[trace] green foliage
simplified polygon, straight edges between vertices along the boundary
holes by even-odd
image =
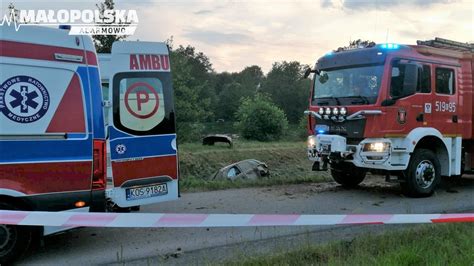
[[[200,141],[204,131],[204,127],[202,123],[182,122],[178,122],[176,126],[177,134],[178,138],[177,139],[179,144],[184,143],[194,142],[198,142]]]
[[[112,46],[115,41],[119,41],[124,39],[128,36],[124,35],[94,35],[92,36],[96,49],[97,53],[110,53],[112,48]],[[115,4],[113,0],[103,0],[105,1],[99,4],[95,4],[98,9],[100,14],[103,16],[105,10],[112,10],[115,8]],[[113,21],[108,23],[103,23],[106,24],[121,24],[125,25],[127,23],[125,23]]]
[[[207,56],[200,52],[196,52],[194,47],[188,46],[186,47],[180,46],[175,50],[171,50],[171,66],[173,78],[173,85],[175,93],[175,104],[177,115],[176,115],[178,123],[183,122],[193,122],[193,123],[206,121],[212,119],[214,115],[212,108],[216,100],[215,92],[213,88],[214,78],[213,80],[212,66]]]
[[[247,67],[239,73],[232,73],[224,72],[216,75],[216,93],[218,98],[215,110],[215,118],[219,119],[221,118],[227,121],[233,120],[236,111],[242,99],[246,97],[253,97],[256,93],[264,77],[263,72],[260,67],[255,65],[253,66]]]
[[[303,245],[297,250],[258,257],[224,263],[226,265],[408,265],[472,265],[474,258],[474,224],[470,223],[458,224],[442,224],[420,226],[402,231],[391,232],[380,235],[369,234],[358,237],[351,241],[339,241],[335,243],[324,245]]]
[[[247,98],[243,100],[236,114],[237,121],[237,126],[244,138],[262,141],[278,140],[285,132],[288,126],[288,121],[284,112],[270,101],[267,97],[258,94],[252,98]]]
[[[274,103],[284,111],[291,123],[298,123],[303,113],[308,107],[308,101],[310,82],[308,79],[303,79],[304,70],[308,67],[295,61],[291,62],[284,61],[275,63],[273,65],[262,85],[262,91],[269,95]]]
[[[218,103],[216,107],[216,117],[219,118],[225,119],[226,121],[233,120],[235,114],[239,107],[242,96],[243,87],[240,83],[232,82],[232,83],[225,85],[219,95],[218,99]]]
[[[237,138],[231,150],[227,144],[217,143],[213,146],[204,146],[200,143],[186,143],[179,146],[180,174],[180,188],[184,191],[190,191],[209,190],[277,185],[316,182],[326,182],[333,179],[326,173],[310,171],[312,162],[307,159],[305,152],[305,143],[302,141],[296,141],[288,142],[284,141],[272,142],[267,142],[245,141]],[[252,181],[250,180],[239,181],[217,180],[208,180],[216,171],[225,166],[248,158],[253,158],[264,162],[269,166],[271,174],[270,178],[264,178]]]
[[[308,117],[307,115],[303,115],[300,120],[298,125],[298,136],[299,136],[305,139],[308,135]]]

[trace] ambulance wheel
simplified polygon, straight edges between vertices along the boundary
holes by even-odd
[[[334,180],[339,184],[345,187],[351,188],[356,187],[364,180],[367,172],[363,169],[355,167],[352,163],[340,163],[338,164],[331,164],[331,174]]]
[[[405,181],[400,184],[405,195],[413,197],[427,197],[432,195],[435,189],[441,180],[441,168],[440,163],[433,151],[426,149],[416,149],[411,157],[409,165],[405,173]]]
[[[0,225],[0,265],[8,265],[16,259],[21,258],[23,254],[27,251],[33,239],[34,227],[28,226],[6,225]],[[0,202],[0,209],[5,210],[19,210],[15,206],[4,202]]]

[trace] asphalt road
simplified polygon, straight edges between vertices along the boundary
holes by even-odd
[[[269,251],[276,248],[288,249],[296,245],[306,238],[318,241],[325,241],[345,238],[356,232],[383,232],[388,226],[355,226],[271,227],[221,228],[175,228],[165,229],[158,228],[142,229],[80,228],[61,234],[45,238],[45,245],[33,254],[17,262],[21,264],[45,264],[78,265],[127,263],[132,264],[166,263],[173,264],[188,264],[204,263],[245,256],[260,251]],[[177,201],[142,207],[141,212],[221,213],[310,214],[331,214],[366,213],[383,214],[460,212],[474,210],[474,177],[470,176],[438,190],[432,197],[419,199],[407,198],[400,194],[399,185],[385,183],[382,177],[370,177],[357,189],[348,190],[338,186],[334,183],[310,184],[229,190],[183,194],[181,198]],[[400,226],[390,226],[390,228],[400,228]]]

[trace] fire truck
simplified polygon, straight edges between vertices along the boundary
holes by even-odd
[[[308,115],[308,128],[310,135],[307,141],[307,156],[313,163],[314,171],[329,170],[334,180],[343,186],[354,187],[361,183],[368,172],[384,174],[387,181],[399,182],[404,193],[414,197],[429,197],[443,178],[457,177],[469,171],[473,172],[474,162],[474,140],[473,113],[474,89],[474,44],[463,43],[439,38],[433,40],[418,41],[416,45],[404,45],[393,43],[376,44],[369,42],[332,51],[319,58],[314,67],[305,73],[306,77],[313,73],[309,110],[304,113]]]
[[[165,43],[147,42],[114,42],[111,53],[103,56],[105,60],[98,60],[92,40],[89,36],[69,36],[68,27],[57,29],[32,25],[25,26],[16,31],[15,26],[0,26],[0,210],[104,212],[108,201],[122,209],[148,204],[178,199],[178,165],[172,83],[168,48]],[[37,227],[0,225],[0,264],[7,264],[24,253],[33,241],[40,237],[71,229],[67,227]]]

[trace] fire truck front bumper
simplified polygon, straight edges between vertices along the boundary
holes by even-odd
[[[309,160],[314,161],[313,170],[327,170],[327,163],[352,162],[355,166],[363,168],[385,170],[393,171],[406,169],[408,165],[409,155],[404,148],[400,148],[398,143],[393,143],[393,139],[383,138],[367,138],[357,144],[352,145],[348,145],[346,138],[338,135],[326,135],[320,134],[315,136],[313,135],[308,137],[308,142],[307,153]]]

